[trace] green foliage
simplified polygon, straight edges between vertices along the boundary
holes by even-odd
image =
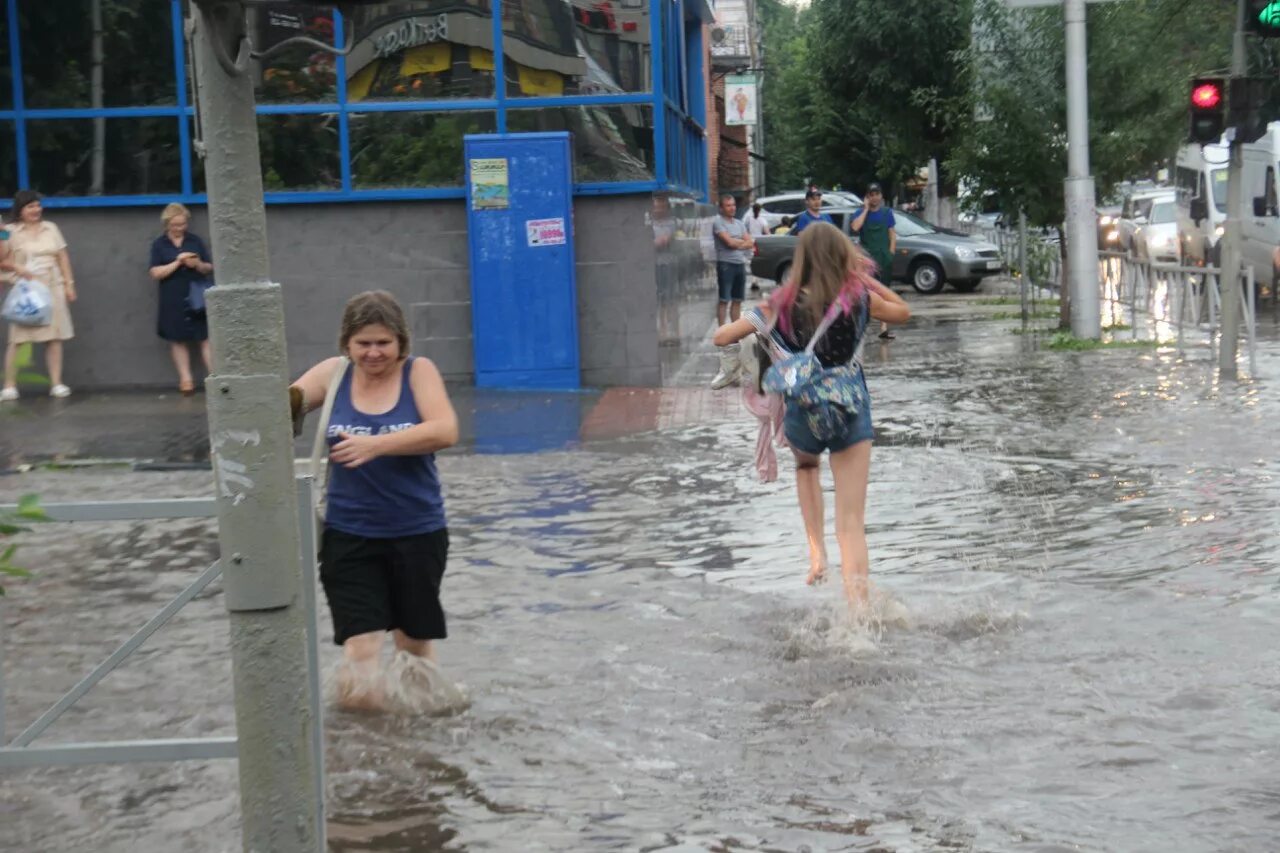
[[[1029,311],[1027,315],[1029,319],[1052,319],[1058,316],[1058,310]],[[989,316],[988,319],[997,320],[1020,320],[1022,316],[1021,312],[1013,312],[997,312]]]
[[[949,163],[952,172],[965,178],[975,197],[994,193],[1005,211],[1025,210],[1031,225],[1057,227],[1063,220],[1063,182],[1066,172],[1066,117],[1063,25],[1060,8],[1010,10],[999,0],[974,0],[975,40],[959,56],[972,88],[952,103],[952,117],[960,132]],[[1117,181],[1149,176],[1172,159],[1186,131],[1186,82],[1191,75],[1227,66],[1235,0],[1192,3],[1181,0],[1130,0],[1088,7],[1091,168],[1103,198]],[[1255,69],[1274,67],[1274,48],[1266,46],[1254,58]]]
[[[1017,296],[1002,296],[975,300],[975,304],[981,305],[1004,306],[1021,304],[1021,298]],[[1059,307],[1059,299],[1044,299],[1036,301],[1037,306],[1054,307]]]
[[[781,0],[759,0],[758,8],[767,54],[766,81],[761,88],[762,116],[765,133],[768,191],[773,192],[800,187],[812,174],[808,160],[812,107],[814,95],[813,76],[808,68],[805,29],[809,19],[808,10]]]
[[[16,511],[0,514],[0,540],[30,530],[29,524],[46,521],[49,519],[39,505],[38,496],[29,493],[19,499]],[[26,578],[31,576],[30,572],[13,564],[12,560],[17,550],[17,544],[10,544],[0,551],[0,576]],[[0,597],[6,594],[4,587],[0,585]]]
[[[34,365],[34,346],[30,343],[24,343],[17,347],[15,355],[15,364],[18,370],[17,381],[21,384],[30,384],[40,386],[48,386],[50,382],[49,378],[43,374],[33,369]]]

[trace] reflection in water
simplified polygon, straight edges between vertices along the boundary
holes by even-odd
[[[329,807],[335,851],[506,850],[1268,850],[1274,846],[1274,773],[1268,756],[1280,718],[1269,638],[1280,630],[1273,602],[1280,567],[1273,511],[1280,494],[1269,426],[1280,413],[1262,385],[1218,386],[1210,357],[1129,351],[1051,355],[1026,350],[1001,329],[998,356],[967,334],[939,349],[922,326],[912,348],[869,370],[878,434],[867,501],[873,579],[885,602],[869,625],[849,622],[836,583],[806,588],[804,542],[789,477],[761,485],[750,470],[754,424],[729,414],[663,432],[588,440],[573,451],[441,458],[454,538],[443,594],[453,634],[440,648],[444,668],[466,681],[471,708],[438,719],[328,713]],[[209,524],[162,522],[61,528],[23,543],[24,562],[42,567],[34,580],[12,591],[7,609],[10,720],[20,726],[188,578],[187,558],[212,553]],[[0,775],[1,851],[227,851],[238,827],[234,766],[224,763],[64,769]],[[202,596],[135,659],[93,691],[87,711],[60,723],[58,738],[224,734],[233,727],[225,616],[218,595]],[[52,500],[120,493],[206,493],[209,476],[56,471],[13,481]],[[1280,370],[1275,344],[1260,357],[1260,370]],[[324,667],[338,659],[322,625]]]

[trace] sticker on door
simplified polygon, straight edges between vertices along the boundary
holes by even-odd
[[[527,243],[530,247],[539,246],[562,245],[566,244],[566,237],[565,222],[563,218],[553,218],[549,219],[526,220]]]

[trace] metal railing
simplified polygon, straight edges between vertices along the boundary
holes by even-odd
[[[0,610],[0,769],[109,763],[162,762],[237,758],[236,737],[137,739],[108,742],[76,742],[39,746],[32,743],[102,679],[106,677],[222,573],[220,562],[215,561],[101,662],[12,740],[5,742],[5,703],[4,618]],[[320,816],[319,850],[325,850],[323,736],[317,618],[316,573],[316,530],[309,475],[296,477],[301,535],[302,604],[305,609],[308,681],[312,714],[317,722],[314,728],[315,774],[312,782]],[[91,522],[216,517],[215,498],[178,499],[45,504],[42,508],[51,520],[59,522]],[[15,505],[0,505],[0,511],[17,509]]]
[[[1152,262],[1117,252],[1099,252],[1100,297],[1104,312],[1104,326],[1128,326],[1136,340],[1140,325],[1138,315],[1144,313],[1154,340],[1175,340],[1178,348],[1182,349],[1187,331],[1207,332],[1211,341],[1221,333],[1222,306],[1220,269],[1212,267],[1192,267]],[[1246,265],[1239,276],[1238,285],[1243,288],[1240,310],[1241,327],[1246,339],[1251,373],[1256,374],[1256,331],[1257,311],[1254,269]]]

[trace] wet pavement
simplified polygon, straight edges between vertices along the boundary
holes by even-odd
[[[1208,347],[1045,353],[982,295],[915,300],[919,319],[867,356],[876,434],[867,525],[880,620],[854,624],[840,608],[838,582],[810,590],[790,464],[776,484],[759,484],[750,466],[755,430],[730,393],[696,387],[715,369],[711,351],[695,354],[680,374],[683,387],[544,397],[545,421],[527,415],[538,396],[504,398],[508,416],[441,460],[454,542],[444,591],[451,632],[441,663],[470,688],[473,706],[455,718],[399,719],[328,713],[330,848],[336,851],[532,850],[1201,851],[1272,849],[1280,828],[1275,738],[1280,710],[1271,640],[1279,630],[1280,536],[1271,520],[1280,492],[1273,443],[1280,344],[1270,332],[1259,348],[1258,380],[1219,385]],[[214,557],[217,543],[208,521],[56,525],[22,540],[21,562],[38,569],[34,580],[12,584],[6,609],[9,733],[26,724]],[[26,771],[0,775],[0,851],[239,850],[234,762],[191,763]],[[47,741],[233,733],[226,620],[218,590],[211,587],[50,731]],[[156,449],[166,432],[114,437],[112,418],[147,424],[141,403],[83,400],[104,436],[55,422],[78,411],[48,403],[0,419],[7,467],[82,456],[199,462],[199,453]],[[0,478],[6,496],[37,490],[49,501],[208,494],[208,472],[95,467],[34,469]],[[179,410],[173,433],[198,432],[204,414]],[[337,659],[326,618],[321,620],[326,667]],[[39,435],[12,436],[13,423],[31,423]],[[458,401],[487,422],[488,405]],[[153,404],[197,407],[199,398]]]

